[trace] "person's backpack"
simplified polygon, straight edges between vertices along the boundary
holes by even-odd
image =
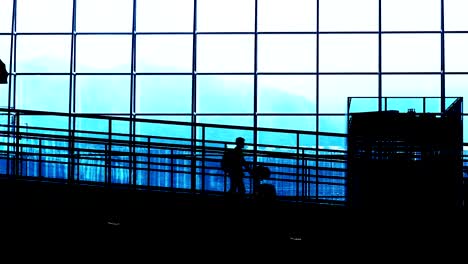
[[[234,163],[233,165],[235,159],[234,154],[235,156],[234,150],[230,149],[226,149],[223,154],[221,161],[221,169],[225,172],[229,171],[230,170],[234,167]]]

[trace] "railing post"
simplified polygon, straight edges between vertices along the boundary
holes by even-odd
[[[69,151],[68,175],[67,179],[70,183],[75,181],[75,163],[76,165],[75,156],[75,119],[73,118],[69,115],[69,129],[68,134],[69,132],[68,153]],[[76,179],[79,183],[80,179],[80,176],[81,175],[77,174],[77,179]],[[73,122],[73,125],[70,123]]]
[[[39,178],[43,178],[42,171],[42,155],[43,157],[42,149],[43,145],[42,143],[42,139],[39,139],[39,145],[38,162],[38,176]]]
[[[299,171],[300,147],[300,137],[299,133],[296,133],[296,201],[300,200],[299,199],[300,186],[299,181],[300,175]],[[303,196],[303,193],[302,194]]]
[[[174,185],[174,150],[172,149],[170,149],[170,169],[171,181],[170,183],[171,191],[173,191]]]
[[[106,159],[106,183],[110,188],[110,186],[112,182],[112,159],[111,155],[112,149],[112,121],[110,118],[108,121],[108,144],[107,144],[105,153]]]
[[[205,146],[206,148],[205,141],[205,126],[202,126],[202,161],[202,166],[201,170],[202,172],[202,176],[201,189],[203,193],[205,190],[205,179],[206,173],[205,171],[206,167],[205,163],[206,155],[206,151]]]
[[[151,137],[148,137],[148,141],[147,158],[147,188],[150,189],[151,187],[150,181],[151,167]]]
[[[15,176],[18,176],[19,172],[20,160],[20,120],[20,115],[17,111],[17,113],[15,116],[15,159],[15,163],[14,172]]]
[[[308,191],[308,186],[306,183],[306,182],[309,178],[308,172],[306,168],[305,151],[303,148],[301,151],[301,161],[302,179],[302,188],[303,198],[304,200],[308,200],[309,196]]]
[[[76,168],[77,179],[78,183],[80,182],[80,153],[78,149],[76,152],[76,156],[73,157],[73,166],[78,166]],[[73,174],[75,172],[75,168],[73,167],[72,172],[73,170]]]

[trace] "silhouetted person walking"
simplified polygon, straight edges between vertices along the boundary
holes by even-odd
[[[6,66],[0,58],[0,84],[7,84],[8,74],[7,69],[6,71]]]
[[[245,159],[242,151],[245,146],[245,139],[241,137],[237,137],[235,142],[237,146],[233,149],[226,150],[223,156],[222,163],[222,168],[227,176],[230,177],[230,186],[229,193],[238,193],[244,195],[246,190],[243,180],[245,176],[244,169],[250,172],[250,168],[249,165]]]

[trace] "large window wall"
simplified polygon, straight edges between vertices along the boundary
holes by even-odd
[[[79,113],[100,113],[156,119],[346,133],[346,98],[353,96],[454,96],[468,98],[468,21],[466,17],[468,2],[463,0],[149,0],[0,0],[0,56],[11,74],[7,85],[0,85],[0,107]],[[270,143],[276,140],[269,135],[253,133],[245,136],[248,143]],[[313,143],[325,147],[337,144],[317,136]],[[232,140],[239,135],[223,135],[223,139]],[[187,131],[189,137],[197,137],[196,130]],[[157,133],[170,135],[173,131],[165,130]],[[135,133],[149,133],[137,127]],[[467,129],[463,141],[468,142]],[[93,126],[80,122],[79,126]],[[468,114],[466,104],[463,113]],[[131,127],[121,131],[133,131]]]

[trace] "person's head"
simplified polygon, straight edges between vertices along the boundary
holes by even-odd
[[[244,148],[245,144],[245,139],[242,137],[237,137],[235,143],[237,144],[235,145],[241,148]]]

